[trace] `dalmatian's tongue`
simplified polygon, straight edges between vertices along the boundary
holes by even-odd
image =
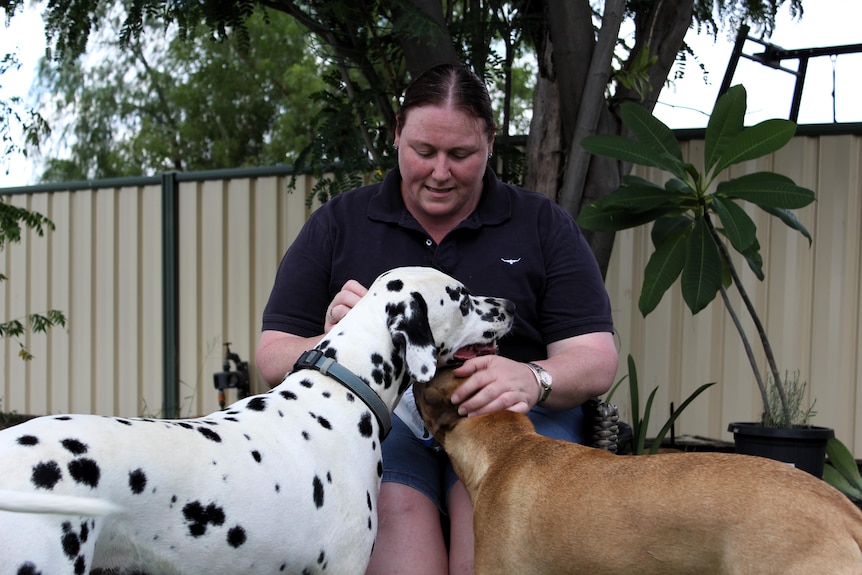
[[[460,361],[465,361],[469,359],[483,355],[493,355],[497,353],[497,347],[495,343],[491,343],[489,344],[476,344],[464,347],[456,351],[453,357]]]

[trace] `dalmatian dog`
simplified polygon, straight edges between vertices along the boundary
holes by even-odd
[[[76,415],[45,416],[0,431],[0,575],[78,575],[92,572],[118,574],[361,574],[367,565],[377,530],[376,504],[382,470],[380,445],[396,403],[413,382],[430,380],[438,368],[480,353],[490,353],[512,324],[514,305],[507,300],[474,296],[459,282],[432,268],[407,267],[383,273],[354,308],[298,362],[293,372],[271,391],[235,402],[225,410],[198,419],[166,420]]]

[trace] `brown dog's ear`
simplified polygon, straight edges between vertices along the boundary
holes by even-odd
[[[422,396],[420,401],[417,404],[425,422],[427,428],[432,435],[440,439],[441,432],[444,433],[452,428],[457,420],[461,418],[457,411],[457,407],[452,404],[450,398],[443,392],[434,386],[428,385],[422,385],[420,392]]]

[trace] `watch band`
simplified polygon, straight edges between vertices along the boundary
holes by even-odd
[[[532,371],[538,386],[538,392],[536,405],[542,404],[549,396],[552,390],[552,385],[550,381],[545,381],[543,374],[550,380],[550,376],[545,369],[537,364],[530,362],[524,362]]]

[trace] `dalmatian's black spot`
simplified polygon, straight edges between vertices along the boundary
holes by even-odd
[[[302,431],[301,435],[306,441],[310,440],[310,434],[306,431]]]
[[[348,391],[344,394],[346,398],[349,403],[353,403],[355,400],[355,396],[352,392]]]
[[[237,418],[233,417],[225,417],[224,419],[225,421],[238,422],[239,420]]]
[[[80,455],[86,453],[88,449],[88,446],[82,442],[76,439],[65,439],[61,441],[61,445],[68,451],[74,455]]]
[[[281,397],[285,399],[286,400],[296,400],[297,398],[296,394],[290,391],[285,390],[280,392]]]
[[[251,438],[249,434],[245,433],[244,432],[243,436],[246,440],[251,441]]]
[[[179,421],[174,423],[176,424],[176,425],[185,429],[190,429],[188,430],[194,429],[194,426],[186,422]]]
[[[240,526],[235,526],[229,530],[227,536],[227,540],[228,544],[235,548],[239,547],[245,543],[247,539],[246,531]]]
[[[81,542],[85,544],[89,537],[89,531],[90,529],[87,522],[82,522],[80,531],[79,536]]]
[[[73,532],[71,522],[64,522],[62,525],[63,534],[61,540],[63,550],[67,557],[73,559],[77,557],[80,551],[80,540],[77,534]]]
[[[42,572],[38,570],[35,564],[31,562],[25,562],[24,564],[20,565],[15,575],[42,575]]]
[[[322,507],[324,503],[324,486],[322,482],[316,474],[313,480],[313,500],[315,505],[318,509]]]
[[[474,303],[472,299],[466,295],[460,300],[459,309],[462,317],[466,317],[474,308]]]
[[[264,411],[267,406],[266,398],[257,396],[253,398],[246,404],[247,408],[256,411]]]
[[[324,429],[331,430],[332,428],[331,423],[325,417],[317,415],[312,412],[309,412],[309,415],[319,423]]]
[[[310,379],[306,378],[299,382],[299,385],[305,388],[309,388],[313,387],[313,383]]]
[[[129,472],[129,487],[133,494],[141,494],[144,490],[147,483],[147,479],[146,475],[142,469],[139,468]]]
[[[198,500],[185,505],[183,509],[183,515],[189,525],[189,534],[196,538],[203,536],[206,532],[208,525],[221,526],[225,520],[224,510],[213,503],[208,504],[205,508]]]
[[[404,365],[403,358],[401,354],[398,350],[393,350],[390,356],[390,362],[392,369],[393,377],[398,378],[404,371]]]
[[[449,297],[452,302],[458,301],[466,293],[466,289],[460,286],[446,286],[445,289]]]
[[[402,280],[395,279],[387,282],[386,287],[388,291],[393,292],[399,292],[403,289],[404,285]]]
[[[67,467],[70,474],[77,483],[84,484],[92,488],[97,487],[100,479],[100,469],[96,461],[88,458],[79,458],[70,461]]]
[[[330,347],[324,351],[324,356],[328,358],[330,358],[337,361],[337,350],[333,348]]]
[[[367,506],[370,512],[371,511],[373,510],[373,504],[370,492],[367,491],[366,494],[367,502]]]
[[[24,446],[33,446],[39,444],[39,440],[36,436],[30,435],[24,435],[17,438],[17,444]]]
[[[66,415],[64,416],[60,416],[54,417],[54,420],[59,421],[68,421],[74,419],[70,416]]]
[[[255,450],[251,451],[252,458],[258,463],[262,462],[261,461],[262,457],[259,451]]]
[[[36,487],[46,489],[53,489],[58,482],[62,479],[62,472],[56,461],[49,461],[47,462],[42,462],[34,466],[31,476],[31,481]]]
[[[210,429],[203,427],[197,427],[196,430],[208,439],[217,443],[221,443],[221,437],[215,432]]]
[[[362,415],[359,422],[358,427],[360,435],[367,438],[372,436],[373,432],[372,418],[370,413],[366,411]]]
[[[115,418],[114,420],[119,423],[127,426],[131,426],[132,424],[132,422],[126,419],[119,418]]]
[[[280,493],[281,489],[280,484],[276,483],[275,486],[275,491],[276,493]]]
[[[382,477],[383,471],[382,460],[378,460],[377,469],[377,473],[378,477]]]
[[[321,394],[324,398],[328,398],[327,399],[331,397],[331,392],[327,391],[325,391]]]

